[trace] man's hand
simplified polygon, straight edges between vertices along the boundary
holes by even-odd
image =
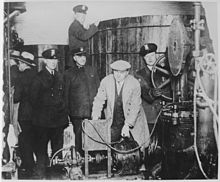
[[[11,59],[9,60],[10,66],[17,65],[16,61],[13,59]]]
[[[159,88],[155,88],[151,90],[151,94],[155,97],[158,97],[162,95],[162,90]]]
[[[124,124],[124,125],[121,132],[121,136],[124,137],[130,137],[130,135],[129,130],[130,132],[129,125],[128,124]]]
[[[98,20],[94,22],[95,26],[98,26],[100,21],[101,20]]]
[[[92,120],[99,120],[99,118],[97,117],[93,117],[92,115]]]
[[[89,29],[89,25],[90,26],[88,23],[84,23],[83,26],[85,29]]]

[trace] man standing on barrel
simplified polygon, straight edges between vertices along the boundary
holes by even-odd
[[[87,53],[88,51],[88,41],[98,30],[97,26],[99,23],[99,21],[96,22],[88,26],[89,25],[84,25],[85,19],[86,19],[86,15],[88,8],[86,5],[78,5],[73,8],[73,10],[75,19],[74,20],[71,24],[68,30],[69,46],[69,50],[68,61],[67,66],[72,66],[72,58],[71,51],[80,47],[84,47],[86,50]]]

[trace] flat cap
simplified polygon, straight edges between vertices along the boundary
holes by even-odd
[[[19,59],[18,60],[30,66],[36,66],[36,62],[34,60],[34,55],[31,53],[25,51],[24,50],[21,54]]]
[[[80,56],[85,55],[86,55],[86,50],[82,47],[77,48],[72,50],[72,54],[73,56],[76,55]]]
[[[113,70],[124,71],[131,68],[131,66],[129,62],[122,60],[118,60],[116,61],[111,64],[110,65],[110,66]]]
[[[152,52],[156,52],[157,48],[157,45],[153,43],[149,43],[144,45],[140,48],[140,53],[139,51],[140,56],[144,56],[143,57],[148,54]]]
[[[53,48],[45,50],[42,54],[43,58],[48,59],[58,59],[59,53],[60,52],[56,49]]]
[[[73,10],[76,14],[77,12],[81,13],[86,14],[86,13],[88,9],[89,8],[85,5],[78,5],[74,7],[73,6]]]

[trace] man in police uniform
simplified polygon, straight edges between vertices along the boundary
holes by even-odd
[[[69,44],[69,59],[68,66],[72,66],[72,62],[71,51],[80,47],[84,47],[88,53],[88,41],[98,30],[97,26],[99,22],[98,21],[85,28],[84,25],[85,20],[86,16],[86,13],[88,9],[88,7],[84,5],[78,5],[73,8],[73,9],[75,17],[74,21],[71,24],[68,30]]]
[[[155,122],[155,120],[161,108],[161,103],[160,105],[162,90],[157,88],[154,88],[151,81],[151,71],[153,66],[156,61],[156,55],[157,45],[153,43],[149,43],[142,46],[139,53],[142,57],[145,64],[145,67],[137,72],[135,75],[138,80],[139,80],[141,87],[141,95],[142,97],[144,110],[147,117],[148,123],[150,124],[150,128]],[[159,79],[156,76],[155,79]]]
[[[91,118],[91,112],[93,99],[97,92],[100,82],[97,72],[95,68],[91,66],[86,64],[87,60],[86,59],[86,53],[85,48],[81,47],[73,50],[72,53],[74,63],[73,67],[69,68],[65,73],[65,97],[66,103],[68,107],[68,112],[69,116],[74,128],[75,138],[75,146],[77,151],[83,156],[82,145],[82,139],[81,135],[82,129],[82,120],[86,118]]]
[[[38,73],[32,84],[30,94],[31,103],[34,110],[33,119],[33,123],[35,131],[36,143],[37,170],[37,174],[39,178],[45,178],[45,170],[48,163],[47,146],[49,141],[51,141],[52,155],[58,150],[63,147],[63,129],[68,125],[67,114],[64,99],[64,84],[62,75],[56,71],[58,60],[58,56],[59,54],[57,49],[48,49],[42,53],[44,60],[45,65],[46,65],[44,69]]]

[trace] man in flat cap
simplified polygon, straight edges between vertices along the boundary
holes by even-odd
[[[95,96],[97,92],[100,82],[97,72],[95,68],[91,66],[86,64],[87,62],[86,57],[86,53],[85,48],[82,47],[72,50],[72,56],[74,61],[73,66],[66,71],[64,76],[65,80],[65,98],[68,108],[68,112],[71,121],[73,125],[75,136],[75,143],[76,151],[83,155],[82,146],[82,121],[87,118],[88,119],[92,118],[91,117],[92,103]]]
[[[56,70],[59,54],[58,50],[53,48],[46,50],[42,53],[43,59],[44,57],[45,68],[39,72],[33,81],[30,91],[30,96],[31,102],[33,109],[33,123],[35,131],[35,143],[36,147],[37,167],[37,174],[36,178],[40,179],[45,178],[45,173],[49,160],[48,161],[47,148],[48,142],[51,141],[52,155],[58,150],[63,147],[63,132],[68,123],[67,112],[65,103],[64,98],[64,87],[63,76],[58,72]]]
[[[114,73],[108,75],[102,79],[98,92],[94,99],[92,111],[92,119],[95,120],[99,119],[101,115],[101,111],[106,100],[107,102],[107,106],[106,119],[111,121],[111,141],[114,142],[119,141],[123,137],[133,137],[142,148],[142,149],[148,146],[149,133],[148,126],[145,114],[142,107],[141,100],[141,90],[139,82],[133,76],[129,74],[129,70],[132,66],[126,61],[122,60],[118,60],[113,62],[110,66]]]
[[[17,57],[19,72],[19,73],[16,80],[14,90],[14,103],[20,103],[18,109],[18,119],[17,119],[21,128],[21,133],[19,134],[18,141],[19,149],[21,157],[22,163],[19,170],[20,170],[20,175],[21,173],[27,177],[31,177],[33,170],[34,165],[33,148],[33,139],[34,135],[33,134],[32,119],[33,115],[32,113],[32,109],[29,96],[30,92],[30,87],[33,80],[37,73],[36,67],[36,63],[34,59],[34,55],[26,51],[23,51],[19,57]]]
[[[86,18],[86,15],[88,8],[86,5],[78,5],[74,7],[73,10],[75,17],[74,21],[71,24],[68,30],[69,44],[69,59],[67,64],[68,66],[72,66],[71,56],[71,52],[72,50],[80,47],[84,47],[88,53],[88,41],[98,30],[97,26],[99,23],[99,21],[97,21],[89,26],[86,25],[85,27],[84,23]]]

